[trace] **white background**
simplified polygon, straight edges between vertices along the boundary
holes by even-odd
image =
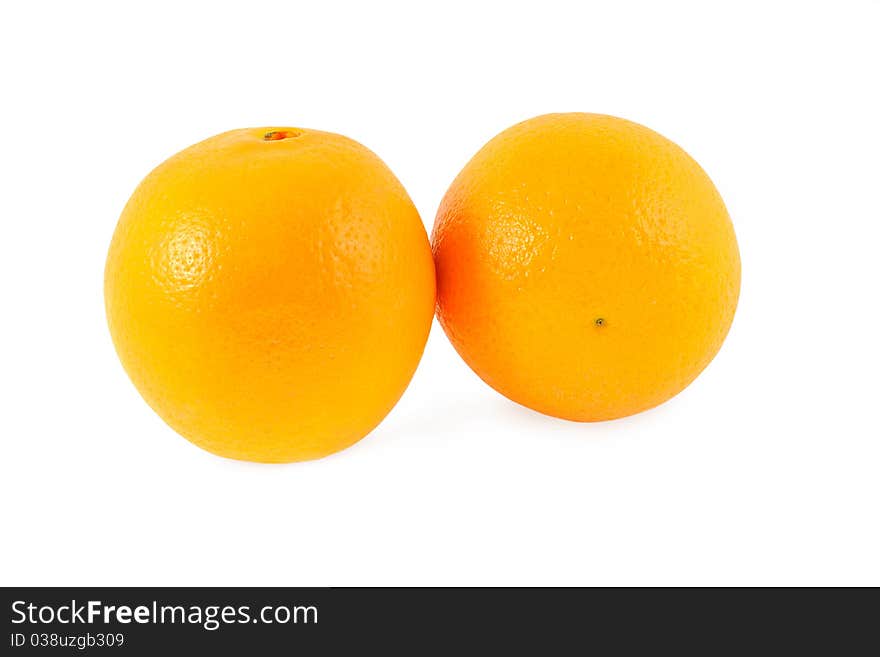
[[[0,9],[0,226],[2,413],[0,417],[0,583],[8,585],[317,585],[880,584],[880,431],[878,427],[878,246],[880,211],[880,2],[642,3],[612,2],[459,3],[160,3],[5,2]],[[423,361],[403,399],[378,429],[353,448],[315,463],[269,466],[227,461],[199,450],[170,430],[141,400],[116,358],[105,323],[102,292],[104,258],[118,214],[140,178],[167,156],[212,134],[238,127],[288,124],[345,133],[375,150],[402,179],[430,229],[437,204],[453,176],[487,139],[517,121],[549,111],[592,111],[619,115],[648,125],[679,143],[705,167],[729,205],[743,258],[743,290],[735,324],[719,356],[688,390],[656,410],[615,422],[582,425],[544,417],[501,398],[468,370],[435,323]]]

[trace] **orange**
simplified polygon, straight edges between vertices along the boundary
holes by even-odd
[[[721,197],[704,171],[679,146],[645,127],[613,116],[572,113],[540,116],[511,127],[488,142],[459,173],[440,204],[432,237],[438,281],[438,318],[457,352],[484,381],[510,399],[543,413],[577,421],[597,421],[623,417],[656,406],[684,389],[707,365],[719,349],[733,320],[740,287],[740,261],[734,230]]]
[[[399,181],[377,156],[359,143],[340,135],[300,128],[257,128],[225,132],[181,151],[151,172],[137,188],[122,213],[110,246],[105,273],[105,301],[110,330],[120,359],[143,398],[171,427],[200,447],[224,457],[265,462],[290,462],[321,457],[349,446],[370,432],[387,414],[404,391],[420,359],[431,324],[435,300],[434,269],[427,235],[416,209]]]

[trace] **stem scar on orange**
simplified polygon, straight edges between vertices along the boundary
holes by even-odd
[[[654,407],[681,391],[703,370],[719,350],[734,317],[740,286],[740,259],[733,227],[720,195],[701,167],[680,147],[650,129],[619,118],[597,114],[569,113],[540,116],[509,128],[488,142],[459,173],[440,204],[432,235],[438,285],[438,319],[456,350],[483,380],[510,399],[540,412],[576,421],[598,421],[622,417]]]
[[[148,404],[175,430],[202,448],[229,458],[267,462],[284,462],[318,458],[347,447],[369,433],[392,408],[408,384],[424,349],[435,305],[434,268],[426,232],[413,203],[396,177],[375,154],[351,139],[331,133],[297,128],[261,128],[228,131],[186,149],[160,165],[138,186],[121,215],[109,251],[105,273],[106,312],[114,344],[127,373]]]

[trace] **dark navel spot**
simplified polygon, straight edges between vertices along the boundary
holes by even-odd
[[[265,133],[263,136],[263,141],[278,141],[288,139],[292,139],[301,136],[302,132],[298,130],[272,130]]]
[[[605,324],[605,319],[600,317],[600,318],[595,319],[594,323],[596,327],[600,328],[604,326]]]

